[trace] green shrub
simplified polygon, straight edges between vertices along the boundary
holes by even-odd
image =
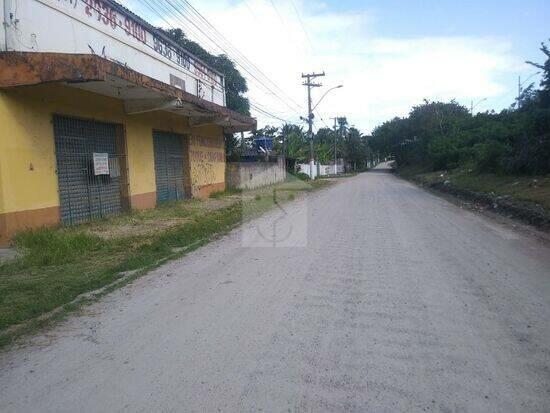
[[[41,266],[56,265],[73,261],[74,259],[98,250],[106,246],[106,242],[98,236],[92,235],[82,232],[65,231],[57,229],[41,229],[37,230],[27,231],[17,235],[14,240],[15,245],[25,253],[22,258],[27,265],[36,266]]]
[[[298,179],[303,180],[301,181],[306,181],[310,180],[310,176],[307,174],[303,172],[298,172],[293,175]]]
[[[501,142],[490,140],[485,142],[474,145],[472,151],[477,169],[482,172],[496,172],[503,169],[503,161],[507,155],[511,152],[511,148]]]
[[[437,137],[428,145],[428,155],[433,165],[433,170],[450,169],[454,168],[457,166],[460,156],[460,151],[456,142],[450,138],[442,137]]]

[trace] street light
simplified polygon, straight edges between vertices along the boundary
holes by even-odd
[[[329,89],[325,92],[314,106],[310,110],[308,115],[308,119],[310,127],[311,131],[311,127],[313,118],[313,112],[316,108],[321,102],[327,94],[333,90],[338,89],[343,87],[343,85],[338,85]],[[311,155],[310,168],[310,179],[313,179],[314,156],[313,136],[314,135],[311,135],[310,140],[310,151]],[[336,147],[335,150],[336,152]]]
[[[316,103],[312,109],[312,113],[316,108],[321,102],[327,94],[331,91],[336,89],[344,87],[342,86],[344,85],[340,85],[333,87],[327,90],[322,96],[317,103],[317,105]]]
[[[471,107],[470,111],[472,116],[473,116],[474,108],[476,107],[483,102],[487,100],[487,98],[484,98],[478,101],[475,105],[473,99],[471,102]]]

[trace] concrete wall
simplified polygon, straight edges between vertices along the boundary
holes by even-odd
[[[324,176],[335,173],[334,172],[334,166],[332,165],[319,165],[315,164],[313,168],[313,178],[315,179],[318,175],[318,171],[320,172],[320,176]],[[299,168],[298,172],[306,173],[309,177],[310,175],[310,165],[308,164],[297,164],[296,167]]]
[[[313,178],[317,177],[319,170],[319,175],[322,176],[333,175],[335,172],[334,165],[319,165],[315,164],[313,171]],[[310,175],[310,164],[296,164],[296,167],[300,169],[297,171]],[[339,163],[337,165],[337,174],[341,174],[345,172],[343,161],[339,159]]]
[[[243,189],[251,189],[284,181],[286,178],[286,172],[284,164],[284,160],[281,156],[277,162],[241,162],[227,163],[226,170],[226,181],[228,187]]]
[[[213,192],[221,191],[225,190],[225,140],[221,128],[216,126],[202,127],[200,133],[195,132],[190,136],[189,151],[189,157],[191,168],[191,187],[193,196],[203,198],[207,197]]]
[[[59,114],[121,124],[125,129],[130,206],[137,209],[156,207],[156,188],[153,145],[153,129],[184,134],[189,137],[184,147],[188,149],[188,169],[193,196],[206,197],[212,192],[225,189],[225,160],[223,130],[218,126],[189,127],[187,118],[166,112],[153,112],[136,115],[125,115],[122,101],[63,85],[51,84],[0,91],[0,244],[4,243],[20,229],[59,224],[59,200],[54,138],[52,119],[54,114]]]

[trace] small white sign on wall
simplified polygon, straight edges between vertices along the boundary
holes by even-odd
[[[97,175],[109,175],[109,160],[108,153],[95,153],[94,151],[93,155],[94,169],[94,174]]]

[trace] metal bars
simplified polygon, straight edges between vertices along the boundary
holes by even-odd
[[[128,208],[128,192],[125,141],[124,130],[122,125],[100,122],[59,115],[53,117],[60,201],[61,221],[65,224],[75,224],[118,213]],[[104,167],[101,171],[97,166],[98,159],[106,158],[108,163],[108,174]],[[94,152],[96,155],[94,163]]]
[[[183,142],[184,138],[182,135],[168,132],[153,131],[155,165],[157,196],[157,202],[162,202],[178,200],[186,198],[185,187],[184,164],[184,151]]]

